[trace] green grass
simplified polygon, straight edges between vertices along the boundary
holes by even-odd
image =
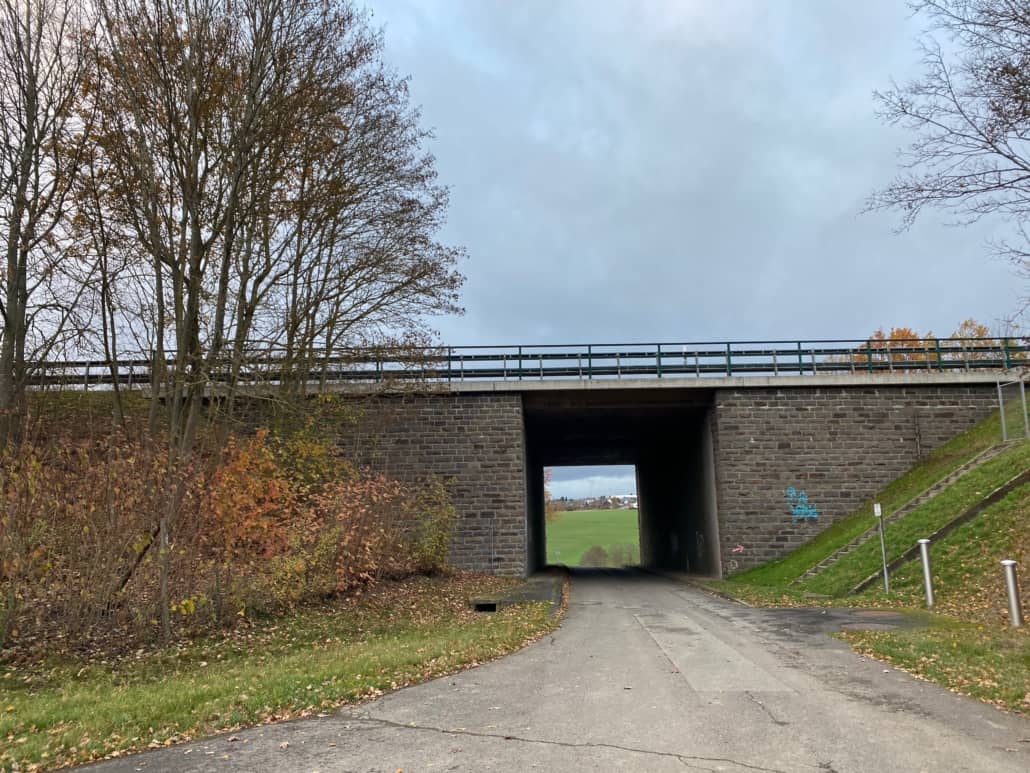
[[[616,510],[590,510],[561,512],[558,520],[546,523],[546,546],[548,563],[556,564],[579,565],[582,555],[591,547],[597,545],[608,551],[613,545],[628,544],[639,550],[639,530],[637,509],[620,509]]]
[[[1013,558],[1023,567],[1030,566],[1030,528],[1026,519],[1030,509],[1030,485],[1014,491],[932,547],[935,601],[932,627],[913,630],[847,633],[843,635],[856,649],[892,663],[905,670],[960,692],[1011,710],[1030,714],[1030,628],[1010,628],[1000,558]],[[893,577],[889,597],[878,587],[862,594],[860,603],[868,605],[916,608],[924,605],[921,567],[917,561],[902,566]]]
[[[0,770],[58,767],[136,749],[158,746],[221,729],[314,713],[486,660],[511,650],[554,625],[546,604],[520,604],[490,615],[469,612],[468,597],[497,590],[509,580],[461,575],[449,578],[421,579],[376,588],[361,601],[342,602],[302,611],[289,618],[253,624],[221,639],[194,642],[118,659],[90,657],[0,665]]]
[[[903,475],[893,481],[848,516],[840,520],[788,555],[735,576],[732,582],[743,586],[766,587],[778,590],[865,531],[872,523],[872,502],[881,502],[885,515],[893,512],[973,457],[1001,441],[1000,416],[996,413],[989,418],[934,450],[926,458]]]
[[[914,545],[918,539],[926,537],[981,499],[991,491],[1030,467],[1030,442],[1024,441],[965,475],[939,494],[918,507],[907,516],[887,526],[885,530],[885,540],[888,560],[892,560]],[[837,596],[845,594],[858,583],[879,569],[882,561],[878,539],[872,539],[841,558],[818,575],[801,583],[802,588],[811,592]]]
[[[855,649],[951,689],[1011,710],[1030,714],[1030,628],[1010,629],[1000,559],[1013,557],[1023,568],[1030,566],[1030,486],[1022,486],[931,546],[936,602],[933,612],[922,612],[926,627],[888,631],[849,631],[841,634]],[[872,521],[868,505],[783,559],[711,585],[751,603],[770,605],[834,605],[888,607],[912,610],[925,609],[920,563],[914,560],[898,568],[892,576],[890,596],[878,585],[858,596],[847,595],[850,588],[880,568],[879,540],[872,539],[816,576],[793,586],[789,581],[864,530]],[[1030,441],[1023,441],[972,471],[902,519],[886,527],[887,558],[893,558],[940,527],[999,486],[1030,467]],[[958,437],[881,491],[876,497],[888,513],[999,439],[1000,430],[997,415]]]

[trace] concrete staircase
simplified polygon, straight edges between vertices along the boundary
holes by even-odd
[[[904,517],[920,506],[934,497],[967,473],[998,455],[1012,445],[1011,441],[990,447],[957,468],[893,512],[884,517],[885,526]],[[816,576],[840,559],[877,535],[878,527],[875,523],[868,529],[809,569],[805,573],[791,581],[792,586]]]

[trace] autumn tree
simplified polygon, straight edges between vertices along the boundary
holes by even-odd
[[[893,327],[885,332],[881,326],[870,335],[867,344],[861,347],[862,355],[855,363],[866,363],[870,357],[873,361],[908,362],[924,361],[932,355],[934,335],[930,330],[924,336],[907,327]]]
[[[1015,225],[1016,238],[992,246],[1015,263],[1024,276],[1030,276],[1030,151],[1027,141],[1030,131],[1030,4],[1017,0],[919,0],[910,6],[927,20],[927,32],[921,42],[923,72],[919,78],[875,94],[884,120],[907,128],[917,136],[904,152],[903,171],[892,183],[869,199],[871,209],[900,209],[906,228],[927,207],[945,210],[965,224],[987,216],[999,216]]]
[[[34,365],[49,355],[69,336],[85,327],[91,311],[80,299],[89,275],[71,277],[68,237],[69,191],[80,170],[90,136],[93,113],[74,110],[80,93],[92,27],[88,4],[69,0],[0,0],[0,235],[5,266],[0,281],[0,313],[4,323],[0,339],[0,446],[6,444],[12,428],[16,428],[27,384],[33,375]]]
[[[892,327],[885,332],[882,327],[873,332],[866,343],[859,346],[855,354],[837,358],[832,361],[853,360],[856,365],[869,363],[870,359],[874,362],[893,363],[936,362],[938,357],[945,359],[986,359],[996,357],[1004,339],[992,335],[989,326],[968,317],[947,337],[953,341],[968,342],[968,349],[964,346],[957,352],[952,344],[942,350],[938,350],[937,339],[931,330],[922,335],[908,327]]]
[[[434,240],[447,206],[447,190],[436,184],[433,158],[421,149],[427,137],[408,101],[406,82],[391,73],[382,62],[382,38],[348,2],[261,0],[108,0],[102,3],[103,34],[96,50],[97,70],[86,105],[106,117],[98,138],[109,226],[129,235],[136,273],[151,290],[154,394],[167,395],[168,423],[178,444],[187,449],[195,433],[203,394],[215,382],[231,397],[244,374],[253,379],[273,356],[281,365],[273,375],[279,383],[304,381],[313,364],[335,349],[423,330],[425,315],[455,311],[461,276],[454,270],[461,253]]]
[[[559,506],[557,501],[553,498],[550,488],[553,477],[553,468],[545,468],[543,475],[544,488],[543,489],[545,520],[548,522],[556,522],[561,516],[562,510]]]

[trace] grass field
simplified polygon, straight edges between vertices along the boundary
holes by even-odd
[[[510,579],[457,574],[377,584],[360,596],[317,604],[284,618],[249,621],[219,637],[182,642],[121,657],[42,657],[34,663],[0,663],[0,772],[45,770],[167,744],[218,731],[288,718],[326,713],[345,703],[358,701],[503,655],[557,625],[546,603],[515,604],[489,616],[470,611],[469,598],[501,591],[516,582]]]
[[[636,508],[616,510],[591,510],[562,512],[558,520],[546,524],[547,562],[553,564],[562,563],[571,566],[579,565],[583,554],[593,546],[599,546],[610,552],[613,545],[630,545],[639,556],[639,539],[638,516]]]

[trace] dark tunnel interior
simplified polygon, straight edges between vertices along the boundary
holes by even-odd
[[[636,465],[639,510],[641,564],[644,568],[720,576],[720,568],[713,451],[710,424],[712,393],[700,390],[685,397],[681,391],[604,389],[595,391],[532,392],[524,395],[528,515],[528,568],[532,573],[546,564],[544,501],[544,467],[570,465]]]

